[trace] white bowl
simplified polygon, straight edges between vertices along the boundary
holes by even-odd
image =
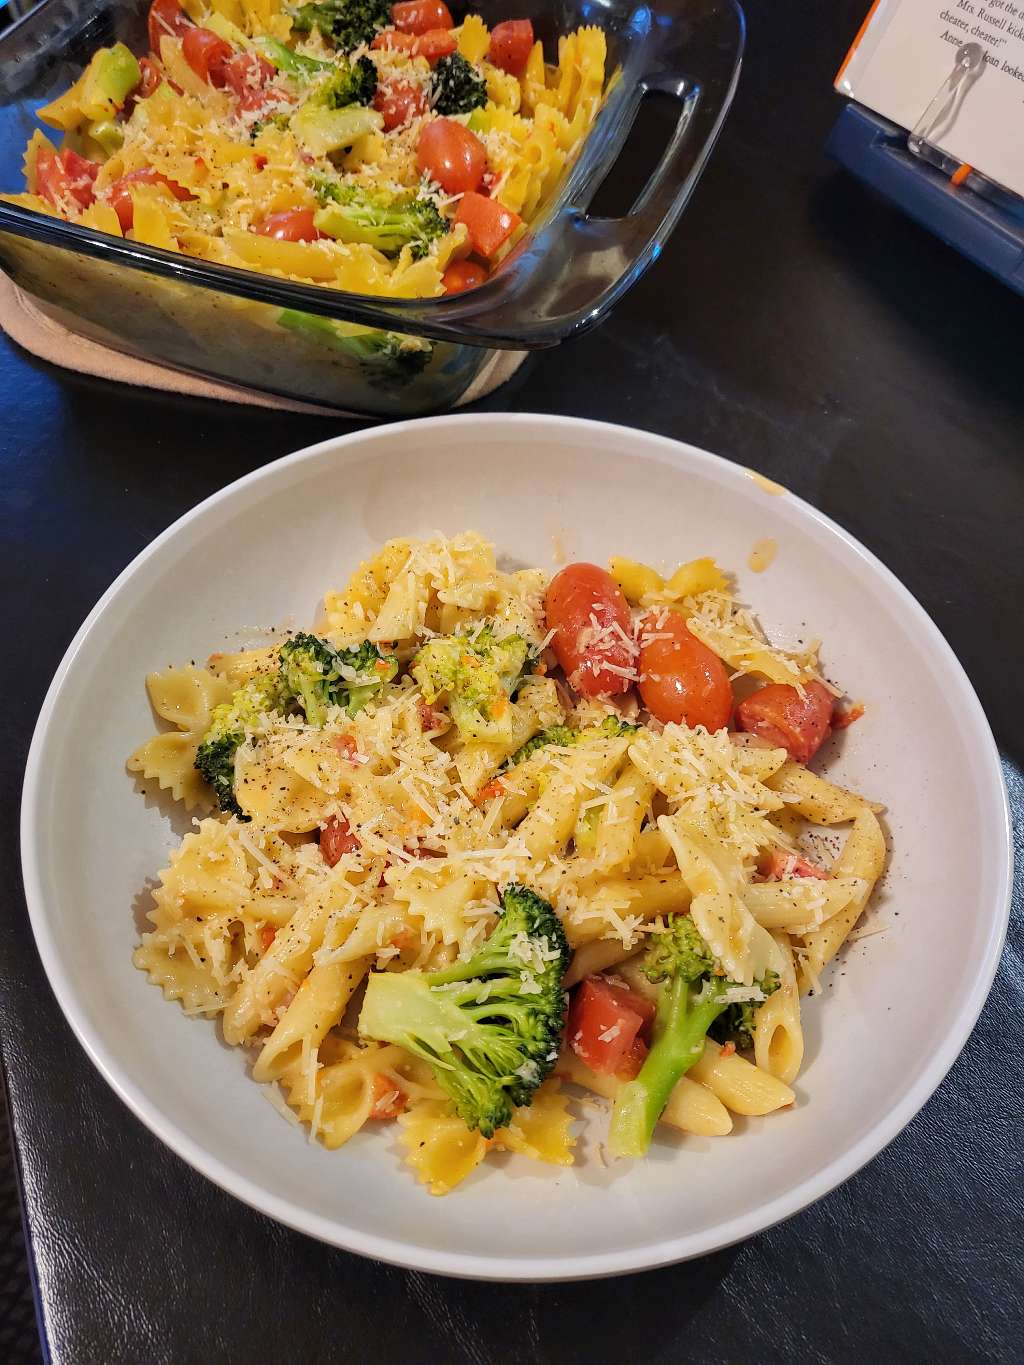
[[[994,741],[971,685],[935,626],[898,580],[841,529],[791,494],[777,495],[747,471],[695,448],[625,428],[545,415],[471,415],[414,421],[331,440],[262,468],[207,500],[166,531],[125,570],[88,617],[60,665],[40,715],[26,771],[22,829],[25,888],[38,947],[58,1001],[94,1063],[133,1112],[179,1155],[226,1190],[285,1224],[355,1252],[426,1271],[498,1279],[561,1279],[627,1272],[704,1254],[764,1229],[834,1188],[889,1142],[932,1094],[964,1044],[991,985],[1007,921],[1010,868],[1008,812]],[[868,704],[867,715],[838,742],[829,773],[887,805],[893,852],[876,913],[890,928],[851,947],[805,1012],[808,1046],[795,1109],[763,1120],[740,1121],[731,1137],[658,1142],[647,1161],[604,1167],[591,1156],[569,1171],[514,1158],[484,1166],[447,1199],[431,1199],[402,1164],[391,1139],[365,1132],[332,1154],[276,1114],[246,1073],[243,1054],[220,1044],[214,1023],[184,1017],[130,963],[144,889],[180,833],[157,804],[142,799],[124,769],[125,756],[154,729],[142,681],[147,670],[204,656],[246,628],[311,621],[324,588],[341,584],[357,561],[390,536],[473,528],[493,539],[504,557],[553,568],[553,553],[600,561],[617,552],[666,565],[707,553],[739,572],[742,593],[778,637],[823,636],[827,673]],[[778,557],[761,576],[745,568],[754,541],[775,537]]]

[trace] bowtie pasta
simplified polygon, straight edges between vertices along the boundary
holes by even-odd
[[[319,0],[291,7],[272,0],[153,0],[148,21],[149,52],[138,57],[123,43],[98,50],[75,85],[38,112],[42,121],[61,135],[59,146],[37,129],[24,155],[25,192],[3,198],[93,229],[211,261],[347,291],[399,298],[434,297],[479,285],[515,245],[576,156],[600,106],[605,86],[606,44],[603,30],[587,26],[559,39],[556,63],[548,64],[529,20],[505,21],[489,31],[479,16],[469,15],[456,27],[444,0]],[[284,321],[319,336],[324,320],[296,312]]]
[[[802,1055],[800,1000],[860,920],[885,859],[878,807],[806,766],[832,731],[856,718],[819,673],[816,644],[792,652],[773,647],[713,559],[689,560],[668,577],[633,561],[568,565],[551,578],[539,569],[504,570],[479,534],[424,540],[393,539],[325,599],[315,630],[146,677],[154,712],[170,726],[131,755],[129,769],[199,814],[161,875],[135,964],[190,1014],[220,1017],[224,1040],[250,1050],[253,1076],[283,1111],[331,1148],[392,1120],[413,1172],[433,1194],[446,1193],[497,1149],[560,1165],[573,1162],[572,1082],[611,1103],[604,1153],[642,1156],[658,1124],[705,1136],[729,1133],[733,1114],[762,1115],[789,1107]],[[829,867],[809,853],[808,827],[849,824],[849,834]]]

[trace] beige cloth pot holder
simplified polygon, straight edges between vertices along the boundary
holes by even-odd
[[[341,417],[348,415],[343,410],[307,403],[192,374],[119,352],[71,331],[49,315],[6,276],[0,273],[0,327],[19,345],[38,358],[70,370],[126,384],[180,394],[302,414]],[[527,356],[523,351],[495,351],[455,407],[462,407],[486,396],[513,376]]]

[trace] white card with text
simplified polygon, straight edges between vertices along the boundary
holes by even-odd
[[[1024,0],[876,0],[837,77],[835,89],[907,129],[913,129],[953,70],[959,45],[977,42],[983,51],[984,64],[962,99],[952,123],[931,141],[954,158],[1024,196]]]

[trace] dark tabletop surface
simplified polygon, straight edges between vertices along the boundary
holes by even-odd
[[[355,424],[254,412],[133,391],[55,371],[0,341],[2,542],[0,572],[8,681],[0,721],[1,883],[6,889],[0,952],[3,1052],[41,1313],[51,1357],[63,1365],[123,1362],[539,1361],[644,1359],[653,1362],[1020,1361],[1024,1334],[1019,1248],[1022,1219],[1020,1018],[1024,995],[1020,888],[1006,953],[992,996],[963,1055],[934,1098],[893,1144],[849,1183],[781,1227],[700,1261],[612,1283],[535,1287],[450,1282],[361,1261],[279,1227],[221,1193],[161,1146],[108,1091],[61,1019],[34,950],[20,891],[15,824],[25,755],[44,689],[76,627],[112,578],[169,522],[218,487],[267,461]],[[1024,747],[1018,730],[1024,491],[1024,303],[830,166],[819,151],[839,106],[829,84],[867,0],[749,1],[749,57],[734,112],[697,196],[661,260],[612,318],[593,335],[533,360],[483,407],[565,413],[637,425],[687,440],[763,470],[824,510],[876,552],[920,599],[950,640],[978,690],[1004,755],[1019,837],[1024,840]]]

